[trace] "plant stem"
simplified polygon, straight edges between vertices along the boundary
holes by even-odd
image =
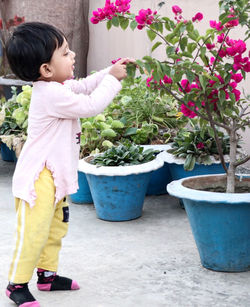
[[[220,139],[219,139],[215,123],[214,122],[212,119],[212,115],[208,104],[208,101],[205,97],[205,109],[207,113],[208,116],[208,120],[214,132],[214,136],[217,147],[218,152],[219,154],[220,160],[225,171],[227,173],[228,170],[226,165],[224,157],[222,148]]]
[[[233,125],[231,130],[230,128],[230,134],[229,132],[230,140],[230,152],[229,157],[230,155],[230,160],[229,167],[227,173],[227,184],[226,193],[234,193],[235,191],[235,180],[236,162],[237,144],[237,136],[235,126],[235,121],[233,121]]]

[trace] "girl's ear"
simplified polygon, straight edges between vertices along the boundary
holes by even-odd
[[[47,79],[51,78],[53,74],[49,64],[47,63],[45,63],[41,65],[39,71],[41,76],[40,79]]]

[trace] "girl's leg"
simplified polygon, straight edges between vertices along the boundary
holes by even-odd
[[[9,274],[9,280],[13,283],[28,283],[32,276],[34,268],[35,268],[40,257],[40,255],[48,239],[51,224],[55,210],[54,202],[55,188],[53,178],[50,172],[45,168],[41,173],[38,180],[35,183],[35,188],[37,196],[36,202],[34,207],[30,208],[29,204],[20,199],[16,199],[17,221],[16,242],[16,246]]]
[[[41,254],[40,259],[37,265],[38,269],[38,281],[37,285],[39,290],[47,291],[58,290],[75,290],[79,289],[78,284],[70,279],[56,275],[56,273],[58,266],[58,261],[60,249],[61,249],[62,239],[66,234],[68,230],[69,212],[69,208],[65,198],[57,204],[54,216],[51,225],[48,239],[46,245],[45,245]]]
[[[24,305],[28,307],[40,306],[39,304],[30,293],[28,289],[28,283],[31,278],[40,256],[42,250],[48,239],[50,226],[53,218],[55,209],[54,202],[55,188],[53,178],[50,172],[45,167],[35,184],[35,188],[37,196],[36,202],[34,207],[30,208],[29,204],[20,199],[15,199],[17,215],[16,244],[12,261],[9,273],[9,279],[10,283],[7,288],[6,292],[7,296],[15,302],[19,306]]]
[[[69,209],[68,205],[64,199],[58,202],[56,206],[54,215],[50,226],[49,235],[48,239],[41,253],[40,258],[36,267],[46,270],[56,272],[58,267],[59,254],[61,247],[62,243],[62,239],[67,233],[68,229],[69,213]]]

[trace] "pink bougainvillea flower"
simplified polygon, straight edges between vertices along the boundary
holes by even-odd
[[[219,49],[218,55],[222,58],[226,56],[227,55],[227,51],[223,49],[221,49],[220,51]]]
[[[225,35],[226,34],[222,33],[221,34],[217,36],[217,41],[218,43],[222,43],[224,39]],[[211,24],[210,23],[210,25],[211,25]]]
[[[232,91],[231,91],[235,96],[236,101],[238,101],[240,98],[241,92],[237,89],[232,89]]]
[[[117,58],[119,59],[113,60],[112,59],[111,63],[114,64],[122,58]]]
[[[210,50],[214,48],[215,48],[215,44],[211,44],[207,43],[206,46],[208,50]]]
[[[224,25],[228,28],[229,28],[233,27],[238,26],[239,22],[240,21],[236,18],[234,19],[229,21]],[[236,16],[232,14],[227,16],[229,18],[233,18]]]
[[[199,12],[192,18],[193,23],[194,22],[197,21],[201,21],[203,18],[203,14]]]
[[[232,79],[237,83],[241,82],[243,78],[243,75],[240,73],[237,74],[231,73],[231,79]]]
[[[215,60],[215,58],[213,57],[210,58],[210,63],[213,64]]]
[[[229,87],[230,85],[233,89],[237,87],[237,83],[235,82],[230,82],[229,85]]]
[[[203,149],[205,146],[203,142],[200,142],[196,145],[197,149]]]
[[[191,89],[189,81],[187,79],[183,79],[181,82],[181,85],[185,92],[187,92],[187,93],[191,91]],[[180,88],[179,90],[182,92],[183,90]]]
[[[193,118],[197,116],[197,114],[186,106],[187,105],[183,104],[181,106],[181,112],[182,112],[184,116],[191,118]],[[193,107],[195,106],[194,102],[190,101],[189,100],[188,105],[189,107]]]
[[[151,85],[151,81],[153,80],[153,76],[152,76],[146,79],[147,88],[148,87],[152,86]]]
[[[115,3],[111,2],[110,0],[106,0],[104,8],[98,8],[97,11],[93,11],[92,14],[93,15],[90,19],[90,21],[94,24],[96,24],[105,19],[112,19],[115,15],[116,17],[116,13],[124,13],[129,12],[131,0],[116,0]]]
[[[244,65],[243,66],[243,70],[246,72],[250,72],[250,61],[248,62]]]
[[[91,23],[96,24],[98,24],[100,20],[99,19],[95,17],[91,17],[90,19]]]
[[[210,27],[213,28],[214,28],[218,31],[222,31],[223,30],[223,26],[220,21],[219,23],[218,21],[218,23],[214,20],[210,20]]]
[[[135,20],[136,20],[138,24],[137,28],[140,30],[144,28],[146,24],[151,25],[154,20],[154,15],[158,14],[157,13],[156,11],[154,12],[153,13],[151,9],[144,10],[146,9],[141,9],[138,13],[138,14],[139,15],[135,16]]]
[[[165,75],[163,79],[163,82],[166,84],[172,84],[172,82],[173,82],[171,78],[166,75]]]
[[[182,12],[182,10],[179,6],[175,5],[173,7],[172,5],[172,10],[175,15],[181,14]]]

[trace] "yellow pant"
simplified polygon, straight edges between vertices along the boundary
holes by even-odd
[[[35,188],[37,196],[36,202],[34,207],[30,208],[29,204],[20,199],[15,199],[17,218],[16,243],[13,257],[9,273],[9,280],[14,283],[27,283],[32,277],[35,267],[57,272],[59,252],[61,248],[61,239],[66,235],[68,228],[68,205],[63,199],[54,206],[55,196],[55,188],[53,178],[51,172],[46,168],[44,168],[35,184]]]

